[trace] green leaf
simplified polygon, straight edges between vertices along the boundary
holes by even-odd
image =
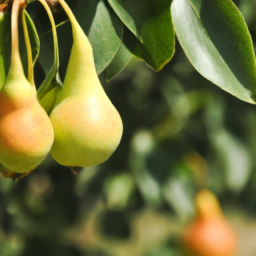
[[[39,103],[41,98],[45,93],[46,93],[53,89],[55,87],[62,84],[60,80],[58,72],[59,66],[59,56],[58,41],[56,27],[53,15],[49,7],[45,1],[40,1],[41,3],[44,7],[46,11],[50,21],[51,22],[52,32],[53,48],[54,54],[52,66],[47,74],[45,79],[42,84],[38,90],[38,95]],[[42,56],[43,60],[46,58]]]
[[[134,136],[132,142],[131,149],[130,162],[130,166],[133,173],[133,176],[142,196],[147,204],[151,206],[160,206],[163,200],[162,196],[161,185],[154,177],[150,172],[147,166],[146,162],[146,158],[152,150],[154,148],[155,142],[152,136],[152,134],[145,130],[142,130],[137,132]]]
[[[141,6],[135,6],[138,8],[134,9],[134,12],[138,11],[138,13],[133,16],[133,15],[129,13],[127,9],[126,9],[128,4],[128,10],[129,8],[129,3],[130,5],[130,9],[133,9],[132,1],[126,1],[125,5],[123,2],[124,1],[114,0],[108,0],[109,3],[113,9],[122,21],[126,26],[128,28],[129,28],[132,33],[141,41],[142,41],[142,39],[138,30],[134,19],[139,18],[141,17],[141,11],[145,10],[143,8],[145,7],[143,2],[139,2],[138,0],[138,4],[141,4]],[[138,19],[138,23],[139,21],[140,23],[142,22]]]
[[[39,55],[40,49],[40,43],[39,36],[38,36],[36,28],[33,22],[33,21],[28,13],[28,12],[25,11],[26,19],[28,30],[29,35],[31,44],[32,54],[33,59],[33,63],[34,65]]]
[[[51,10],[47,4],[44,0],[39,0],[40,2],[44,7],[50,21],[52,30],[53,50],[54,54],[52,67],[51,67],[44,80],[38,90],[37,95],[38,100],[41,105],[45,110],[49,116],[51,112],[61,91],[62,87],[62,83],[59,74],[59,54],[58,41],[56,27],[53,15],[52,14]]]
[[[107,178],[104,183],[104,191],[106,196],[108,209],[114,210],[119,210],[119,211],[125,208],[128,204],[135,189],[135,185],[134,180],[131,174],[125,173],[120,173],[122,174],[113,175]]]
[[[10,64],[11,50],[11,29],[10,10],[5,13],[0,13],[0,89],[2,88],[5,83],[7,77]]]
[[[74,6],[70,6],[82,28],[88,37],[93,49],[95,64],[98,75],[108,66],[116,54],[118,50],[121,43],[123,32],[123,26],[120,20],[109,6],[105,2],[104,0],[87,1],[81,0],[77,0]],[[69,58],[70,52],[72,45],[72,37],[70,23],[65,23],[57,28],[60,45],[59,44],[60,52],[60,67],[62,70],[62,64],[66,62]],[[43,68],[48,70],[49,66],[41,62]],[[48,51],[43,49],[40,51],[44,51],[45,55],[49,55],[49,52],[45,52]],[[48,45],[52,44],[52,42],[48,40]]]
[[[132,55],[131,53],[123,43],[122,43],[119,48],[115,56],[111,62],[108,66],[103,72],[103,75],[108,83],[110,81],[117,75],[127,66],[131,59]]]
[[[2,88],[5,83],[8,73],[10,65],[11,49],[11,8],[5,13],[0,13],[0,88]],[[26,19],[32,50],[33,62],[35,63],[39,53],[40,44],[36,29],[34,24],[28,13],[26,11]],[[23,30],[21,26],[19,27],[20,43],[20,54],[24,69],[25,74],[27,74],[27,52],[24,40]]]
[[[88,1],[78,0],[74,6],[70,6],[82,28],[88,37],[93,49],[95,64],[98,75],[108,66],[118,51],[122,38],[122,23],[110,7],[108,7],[103,0]],[[72,45],[72,33],[70,24],[68,21],[57,28],[58,33],[60,56],[60,68],[62,72],[64,63],[69,59],[70,51]],[[48,31],[48,27],[45,26],[42,39],[44,43],[41,50],[42,55],[38,58],[46,74],[50,70],[52,62],[53,50],[52,41],[50,33],[44,33]]]
[[[194,209],[192,197],[186,183],[181,179],[177,177],[172,177],[168,179],[166,183],[163,187],[163,194],[165,199],[173,208],[176,213],[181,219],[186,221],[194,215]]]
[[[35,63],[38,57],[40,49],[40,43],[36,28],[29,14],[25,11],[25,17],[26,19],[29,36],[31,47],[32,53],[33,63]],[[24,72],[27,78],[28,72],[28,65],[27,54],[27,50],[24,37],[24,33],[22,25],[22,18],[20,14],[19,19],[19,42],[20,56],[22,61]]]
[[[132,0],[128,1],[122,0],[108,0],[114,10],[127,27],[129,29],[124,29],[124,42],[129,50],[140,59],[144,60],[150,67],[157,71],[161,70],[165,64],[169,62],[173,56],[175,49],[175,37],[170,10],[171,0]]]
[[[48,32],[50,33],[43,34],[41,37],[40,35],[41,47],[40,53],[38,59],[38,60],[43,69],[44,73],[47,74],[51,69],[53,65],[54,61],[54,51],[53,40],[52,31]]]
[[[114,57],[120,45],[122,38],[122,23],[113,11],[107,5],[105,1],[88,1],[80,0],[77,4],[77,8],[74,9],[74,13],[78,21],[84,30],[88,33],[88,37],[92,45],[97,73],[99,74],[107,67]],[[91,15],[94,14],[93,20]],[[92,12],[88,16],[89,11]]]
[[[249,153],[250,153],[248,149],[237,138],[233,136],[229,133],[223,128],[218,131],[215,131],[210,134],[213,144],[215,148],[218,159],[223,163],[226,172],[225,178],[227,187],[234,192],[239,192],[245,187],[247,183],[251,173],[251,169],[252,165]]]
[[[231,0],[191,0],[190,2],[186,0],[174,0],[171,10],[175,29],[179,41],[192,65],[206,78],[228,92],[242,100],[252,103],[255,103],[256,71],[254,52],[251,38],[244,20],[239,11]]]

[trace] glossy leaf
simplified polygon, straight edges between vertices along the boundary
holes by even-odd
[[[74,13],[78,21],[84,30],[88,33],[88,37],[93,47],[95,63],[97,72],[99,74],[107,67],[114,57],[120,45],[122,37],[122,23],[113,11],[106,4],[104,0],[98,1],[88,1],[80,0],[77,4],[77,8],[74,9]],[[84,14],[90,12],[88,11],[92,12],[90,15]],[[92,20],[92,14],[94,15]]]
[[[5,83],[6,79],[10,65],[11,49],[11,14],[10,9],[4,14],[0,14],[3,17],[0,17],[0,89]],[[34,24],[28,13],[26,11],[26,19],[28,30],[29,35],[31,43],[33,62],[34,64],[39,54],[40,44],[37,32]],[[19,32],[20,38],[19,42],[20,54],[24,69],[25,74],[27,75],[27,52],[24,40],[23,30],[20,25]]]
[[[93,49],[95,64],[98,75],[108,66],[116,54],[121,43],[123,32],[123,26],[121,21],[109,6],[107,6],[104,0],[89,1],[79,0],[73,5],[70,6],[82,28],[88,37]],[[63,65],[67,65],[72,45],[72,33],[70,23],[67,22],[57,28],[60,54],[60,64],[61,74],[64,74]],[[49,27],[45,26],[42,32],[44,34],[42,39],[45,44],[45,46],[41,49],[42,55],[38,58],[46,74],[50,70],[53,59],[53,44],[50,33],[48,33]]]
[[[254,53],[251,38],[244,20],[239,11],[231,0],[221,1],[223,0],[190,0],[174,0],[171,10],[176,33],[181,45],[190,61],[197,70],[206,78],[228,92],[242,100],[252,103],[256,102],[255,101],[256,71]]]
[[[139,21],[141,12],[142,11],[146,9],[142,9],[145,7],[143,2],[141,2],[137,1],[137,4],[135,9],[132,1],[126,1],[126,4],[124,1],[116,0],[108,0],[109,3],[113,9],[122,21],[140,41],[142,41],[142,39],[140,35],[140,33],[136,25],[137,22],[134,20],[136,20],[141,23],[141,21]],[[138,11],[138,14],[132,15],[134,13],[129,13],[128,9],[132,9],[134,8],[134,12]],[[138,4],[142,4],[142,6],[138,6]],[[128,8],[127,10],[127,6],[128,4]],[[129,5],[131,5],[130,8],[129,7]]]
[[[44,0],[39,0],[40,2],[44,7],[50,21],[52,30],[52,36],[54,52],[54,56],[52,66],[46,76],[43,82],[39,88],[37,92],[37,98],[42,107],[43,107],[49,116],[51,112],[61,91],[62,87],[62,82],[59,75],[59,54],[58,41],[56,27],[53,15],[52,14],[51,10],[47,4],[48,3]]]
[[[108,0],[112,7],[116,12],[119,17],[124,23],[128,29],[124,29],[124,42],[129,50],[140,59],[144,60],[150,67],[157,71],[161,70],[166,63],[170,61],[173,56],[175,49],[175,39],[174,32],[170,10],[171,0],[140,0],[142,1],[132,0],[128,1],[122,0]]]
[[[38,98],[40,103],[40,101],[42,96],[52,90],[53,91],[52,89],[60,84],[62,84],[60,80],[58,72],[59,66],[59,54],[58,43],[56,27],[54,19],[50,9],[47,4],[44,0],[43,1],[39,0],[44,7],[51,23],[52,31],[52,36],[54,52],[54,56],[52,66],[47,74],[45,79],[42,84],[38,90]],[[51,105],[54,105],[53,101]]]
[[[27,26],[29,37],[31,46],[33,62],[34,65],[38,57],[40,49],[40,43],[36,28],[33,21],[28,13],[28,12],[25,11],[25,15]],[[22,25],[22,18],[20,14],[19,20],[20,19],[19,24],[20,22],[19,29],[19,35],[20,39],[19,42],[20,54],[23,65],[23,67],[26,77],[28,72],[27,50],[24,37],[24,33]]]
[[[30,39],[32,52],[33,61],[34,65],[39,55],[40,49],[40,42],[35,25],[33,22],[33,21],[28,13],[28,12],[25,11],[26,19],[28,30],[29,35]]]
[[[131,59],[132,55],[131,53],[123,43],[122,43],[119,48],[114,58],[108,66],[104,71],[103,74],[107,82],[111,81],[114,77],[120,73],[128,64]]]
[[[9,68],[10,64],[11,48],[11,41],[10,22],[10,13],[9,11],[5,13],[0,13],[0,88],[2,88],[5,83]]]
[[[54,47],[53,43],[52,32],[50,31],[51,32],[47,33],[40,37],[41,44],[41,48],[38,60],[43,69],[45,74],[49,74],[48,73],[51,69],[53,65],[54,59]]]

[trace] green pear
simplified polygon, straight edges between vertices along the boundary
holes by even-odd
[[[5,177],[19,177],[24,176],[39,165],[44,159],[49,152],[53,143],[54,135],[53,127],[47,114],[38,102],[35,86],[28,82],[24,74],[19,52],[18,31],[18,17],[20,6],[25,1],[15,0],[13,4],[11,25],[12,27],[12,47],[11,64],[5,85],[0,92],[0,172]]]
[[[52,83],[53,85],[48,86],[51,88],[50,90],[45,92],[40,98],[38,96],[38,100],[40,104],[49,116],[55,104],[62,88],[62,85],[59,83],[55,83],[53,80]]]
[[[119,114],[107,96],[101,85],[96,72],[92,48],[88,39],[73,15],[72,12],[64,0],[58,0],[69,17],[72,26],[73,36],[73,45],[67,70],[62,90],[54,108],[50,116],[54,129],[55,137],[51,152],[52,155],[56,161],[63,165],[80,167],[97,165],[105,161],[110,157],[117,147],[121,139],[123,128],[122,121]]]

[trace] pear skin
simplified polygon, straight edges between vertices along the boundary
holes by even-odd
[[[39,165],[50,151],[54,137],[54,133],[52,125],[48,116],[37,100],[37,96],[35,86],[31,85],[25,77],[18,49],[18,15],[21,1],[15,0],[13,4],[12,19],[12,49],[11,64],[5,85],[0,92],[0,171],[4,177],[15,177],[13,178],[24,176]]]
[[[115,150],[119,144],[122,135],[123,127],[121,118],[118,112],[109,99],[102,87],[98,78],[95,67],[92,48],[89,41],[65,1],[59,0],[59,2],[68,15],[71,22],[73,34],[73,45],[67,70],[62,90],[54,108],[50,116],[54,129],[55,137],[51,152],[52,155],[56,161],[65,166],[81,167],[97,165],[107,160]]]
[[[38,100],[40,104],[49,116],[54,106],[56,101],[60,93],[62,86],[59,84],[57,84],[49,91],[39,99]]]
[[[206,190],[202,190],[197,194],[195,202],[197,210],[197,216],[193,222],[187,227],[183,235],[182,240],[186,254],[184,255],[209,256],[235,256],[237,251],[237,247],[238,241],[235,232],[226,220],[217,199],[210,191]]]
[[[8,74],[8,76],[6,84],[0,93],[0,163],[8,170],[19,173],[24,173],[32,170],[42,162],[50,150],[53,142],[54,134],[50,120],[46,113],[37,101],[35,88],[25,79],[19,76],[15,78]]]

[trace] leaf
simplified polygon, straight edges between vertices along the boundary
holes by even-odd
[[[27,26],[29,36],[31,47],[32,52],[33,64],[35,63],[38,57],[40,49],[40,43],[36,28],[29,14],[25,11],[25,15]],[[25,42],[24,33],[22,25],[22,18],[20,14],[19,19],[19,43],[20,55],[22,62],[25,75],[28,76],[28,65],[27,54],[27,50]]]
[[[192,197],[186,185],[188,185],[181,179],[176,177],[172,177],[167,181],[163,188],[163,194],[165,199],[173,208],[176,213],[182,220],[187,220],[192,217],[194,213],[194,209]]]
[[[45,74],[48,74],[53,65],[54,59],[54,48],[52,35],[52,31],[48,32],[50,33],[43,34],[40,38],[41,44],[41,48],[40,53],[38,59],[39,62],[42,67]]]
[[[134,17],[129,13],[125,7],[123,2],[118,0],[108,0],[109,3],[119,17],[126,26],[126,27],[130,29],[133,34],[141,41],[142,41],[142,39],[138,30],[137,29],[136,24],[134,18],[139,17],[140,17],[140,13]],[[136,2],[140,4],[142,3],[142,5],[140,8],[137,4],[137,8],[133,11],[138,11],[140,12],[144,10],[143,8],[144,3],[142,2],[138,2],[140,1]],[[126,1],[127,3],[125,4],[130,4],[133,2]],[[133,8],[132,4],[131,7],[132,8]]]
[[[11,50],[11,30],[10,25],[11,27],[10,15],[10,11],[5,12],[7,13],[0,13],[0,89],[2,88],[5,83],[7,76],[10,64]]]
[[[7,77],[10,65],[11,51],[11,12],[10,7],[7,12],[3,14],[1,12],[0,23],[0,89],[4,85]],[[34,24],[28,13],[26,11],[26,18],[28,29],[32,50],[33,62],[35,62],[39,53],[40,44],[36,29]],[[19,39],[20,47],[20,54],[24,69],[26,75],[27,73],[27,52],[24,40],[23,30],[21,25],[19,29],[20,41]]]
[[[130,165],[135,181],[142,196],[147,204],[153,206],[160,206],[163,200],[162,197],[161,185],[153,176],[149,171],[146,164],[146,159],[147,155],[151,152],[154,146],[154,141],[151,134],[147,131],[142,130],[137,133],[134,137],[132,142],[132,146],[130,160]]]
[[[211,137],[214,145],[218,154],[218,159],[222,161],[224,165],[226,172],[226,181],[227,185],[232,191],[236,192],[240,192],[245,186],[250,176],[251,172],[251,160],[249,156],[249,152],[247,148],[238,140],[224,129],[217,132],[212,132]]]
[[[92,45],[93,49],[96,68],[98,74],[100,74],[109,64],[114,57],[120,45],[122,38],[122,23],[113,11],[107,6],[105,1],[94,1],[94,4],[90,3],[93,1],[88,1],[80,0],[77,4],[77,8],[74,9],[74,13],[76,16],[78,21],[82,27],[87,33],[88,30],[88,37]],[[94,5],[94,16],[92,20],[90,16],[84,13],[86,12],[92,11],[92,5]]]
[[[108,66],[116,54],[118,50],[121,43],[123,32],[123,26],[120,20],[113,11],[113,10],[106,5],[105,1],[101,0],[89,1],[79,0],[75,2],[75,7],[71,6],[72,10],[76,16],[77,20],[88,37],[93,49],[95,64],[98,75]],[[60,68],[63,68],[63,64],[69,59],[70,51],[72,46],[72,42],[71,27],[69,22],[65,23],[57,28],[60,45],[59,44],[60,52]],[[45,70],[47,66],[43,63],[41,63]],[[44,53],[48,55],[50,54],[45,49]],[[53,43],[48,41],[48,45]]]
[[[206,78],[228,92],[242,100],[252,103],[256,102],[255,101],[256,71],[254,52],[251,38],[244,20],[239,11],[231,0],[192,0],[189,2],[186,0],[174,0],[171,9],[174,25],[178,39],[192,65]]]
[[[46,11],[50,21],[52,29],[52,34],[53,46],[54,56],[52,65],[37,93],[39,102],[41,103],[40,101],[44,95],[45,94],[49,93],[49,91],[55,92],[54,91],[56,90],[51,90],[57,87],[60,87],[62,84],[60,80],[58,71],[59,69],[59,56],[58,41],[56,27],[55,23],[54,18],[50,9],[45,0],[39,0],[44,7]],[[53,106],[55,102],[52,101]],[[55,93],[52,94],[55,95]]]
[[[33,63],[34,65],[39,55],[40,49],[40,42],[39,37],[37,33],[37,31],[32,19],[31,18],[27,11],[25,11],[26,19],[28,30],[29,35],[31,44],[32,51]]]
[[[104,190],[106,198],[108,209],[114,210],[119,210],[119,211],[125,208],[128,204],[133,192],[134,192],[135,188],[135,184],[133,178],[130,174],[124,173],[122,173],[117,175],[113,175],[107,178],[104,183]]]
[[[111,81],[116,75],[117,75],[127,66],[131,59],[132,55],[131,53],[123,43],[122,43],[119,48],[115,56],[111,62],[108,66],[103,72],[103,74],[107,82]]]
[[[37,92],[37,98],[40,104],[45,110],[49,116],[51,112],[61,91],[62,87],[62,82],[59,75],[59,54],[58,41],[56,27],[53,15],[52,14],[51,10],[45,0],[39,0],[40,2],[44,7],[50,21],[52,30],[53,50],[54,56],[52,65],[44,80],[39,88]]]
[[[123,40],[128,49],[136,56],[140,59],[144,60],[150,67],[157,71],[161,70],[165,64],[169,62],[174,55],[175,47],[175,37],[170,10],[171,0],[132,0],[128,1],[122,0],[108,0],[110,4],[117,14],[127,27],[124,31],[124,38]]]

